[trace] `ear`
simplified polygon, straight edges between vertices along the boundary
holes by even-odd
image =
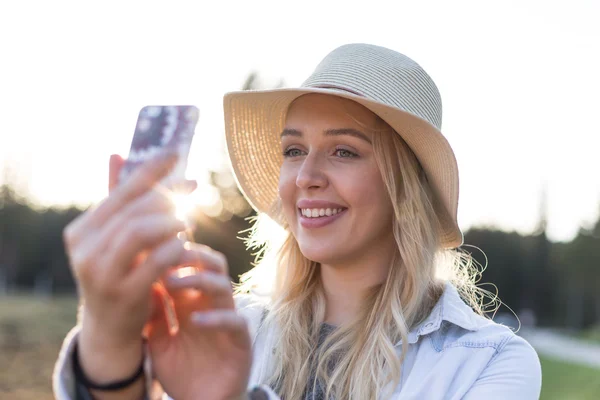
[[[121,169],[125,162],[125,160],[120,156],[116,154],[110,155],[109,168],[109,178],[108,189],[110,194],[114,188],[118,185],[118,179]]]

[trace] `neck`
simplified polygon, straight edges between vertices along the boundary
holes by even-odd
[[[391,245],[386,249],[379,248],[349,262],[325,264],[321,264],[320,274],[326,301],[326,309],[325,322],[337,326],[351,322],[358,314],[369,289],[384,282],[387,276],[393,249]]]

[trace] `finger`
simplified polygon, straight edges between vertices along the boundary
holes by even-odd
[[[182,258],[181,263],[183,265],[187,265],[201,269],[212,271],[212,272],[228,276],[229,273],[227,259],[223,254],[214,250],[208,246],[201,244],[190,242],[185,243],[186,251]]]
[[[118,179],[121,169],[125,162],[121,156],[117,154],[111,154],[109,161],[109,169],[108,190],[110,195],[118,183]],[[63,233],[64,239],[65,242],[70,245],[74,245],[78,238],[79,234],[83,228],[83,226],[87,219],[85,214],[81,214],[80,217],[71,222],[65,229]],[[92,208],[90,212],[94,209]]]
[[[190,322],[195,326],[204,330],[227,331],[231,333],[237,345],[241,347],[245,348],[250,346],[250,339],[249,332],[246,320],[242,317],[234,310],[210,310],[212,311],[193,312],[190,316]]]
[[[171,151],[165,151],[142,165],[133,172],[127,183],[113,187],[110,195],[98,204],[79,216],[66,227],[64,234],[64,238],[67,245],[72,246],[89,230],[94,229],[101,225],[132,200],[155,186],[162,187],[156,184],[171,171],[177,160],[178,154]],[[112,185],[114,177],[109,177]],[[112,175],[113,171],[109,171],[109,175]],[[114,181],[119,180],[115,176]],[[116,164],[118,162],[110,160]]]
[[[183,320],[188,319],[190,312],[196,310],[202,310],[210,308],[212,306],[212,302],[210,298],[206,296],[195,288],[178,289],[170,288],[168,286],[168,278],[171,276],[181,277],[198,273],[198,268],[187,265],[169,268],[167,272],[161,277],[161,281],[172,300],[174,309],[178,319]]]
[[[165,285],[170,292],[187,289],[195,289],[201,291],[204,296],[209,296],[213,307],[216,308],[223,308],[234,309],[234,304],[231,283],[228,276],[217,274],[207,271],[200,271],[195,274],[181,277],[171,275],[167,280]]]
[[[205,245],[189,242],[184,242],[184,252],[178,264],[174,264],[163,276],[164,284],[175,304],[188,304],[190,299],[194,297],[190,290],[184,290],[178,286],[170,286],[169,281],[170,277],[177,278],[196,274],[200,271],[210,271],[217,274],[224,275],[229,280],[228,270],[226,258],[223,254],[216,251]],[[224,302],[224,307],[229,307],[229,302]]]
[[[130,273],[132,261],[137,254],[144,250],[153,248],[165,241],[176,237],[178,232],[185,230],[185,223],[170,215],[157,214],[138,218],[128,221],[117,234],[112,237],[107,237],[111,232],[102,232],[101,243],[107,243],[104,247],[104,251],[109,253],[105,255],[105,265],[109,265],[109,269],[105,272],[108,279],[121,279]],[[92,247],[96,250],[102,248],[97,242],[98,238],[93,237],[89,239],[90,244],[85,244],[87,248]]]
[[[162,213],[169,213],[173,214],[175,210],[175,204],[173,194],[174,192],[163,187],[157,186],[137,198],[129,203],[121,210],[116,213],[107,225],[107,229],[113,229],[119,225],[119,221],[127,219],[139,215]],[[197,182],[194,180],[183,180],[177,182],[177,193],[185,194],[189,194],[197,188]]]
[[[109,195],[116,186],[117,186],[118,182],[118,178],[123,165],[124,165],[125,161],[121,156],[117,154],[110,155],[109,168],[109,185],[108,183]]]
[[[133,270],[127,280],[126,285],[130,285],[133,291],[137,287],[147,287],[157,280],[169,269],[173,266],[181,264],[181,261],[186,251],[184,242],[178,238],[175,237],[165,241],[154,248],[148,255],[144,261]]]
[[[146,214],[154,212],[165,211],[174,212],[176,205],[174,201],[174,194],[188,195],[197,188],[197,181],[193,180],[181,180],[174,183],[175,189],[166,189],[162,186],[158,186],[147,192],[143,195],[131,202],[124,208],[122,213],[124,217],[137,214]]]
[[[111,218],[102,228],[102,232],[98,241],[103,243],[112,240],[123,228],[127,224],[129,220],[143,216],[153,214],[166,214],[171,216],[175,216],[175,204],[170,193],[166,193],[156,190],[151,190],[127,205],[125,208]],[[195,180],[185,180],[179,183],[180,187],[180,192],[191,192],[196,188],[197,184]]]
[[[165,190],[167,189],[159,184],[161,179],[167,176],[176,163],[179,154],[172,152],[163,152],[134,170],[126,182],[115,187],[110,196],[98,206],[90,216],[87,222],[88,226],[95,226],[101,224],[134,199],[145,193],[156,186],[158,190]]]

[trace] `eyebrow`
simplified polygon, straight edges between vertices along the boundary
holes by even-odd
[[[341,128],[337,129],[328,129],[324,131],[325,136],[336,136],[347,135],[351,136],[356,137],[365,141],[370,144],[372,143],[368,136],[358,130],[351,128]],[[287,128],[282,131],[281,138],[287,136],[302,137],[303,135],[301,131],[294,129]]]

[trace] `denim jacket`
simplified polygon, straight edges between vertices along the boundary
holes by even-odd
[[[508,328],[476,314],[460,297],[455,287],[447,283],[443,294],[426,320],[411,330],[408,336],[409,347],[402,369],[401,381],[394,390],[391,400],[425,399],[438,400],[478,399],[495,400],[505,399],[518,400],[529,400],[538,399],[541,391],[541,366],[536,352],[524,339],[516,335]],[[269,375],[268,360],[276,343],[276,332],[260,329],[265,305],[248,296],[237,296],[236,301],[237,311],[247,319],[253,343],[253,360],[248,389],[260,385],[268,394],[270,400],[279,400],[278,396],[263,383]],[[58,400],[76,400],[75,385],[70,358],[79,330],[76,326],[66,338],[54,370],[53,383],[55,395]],[[146,359],[148,389],[152,385],[150,359]],[[396,343],[396,350],[400,357],[402,341]],[[171,399],[165,394],[164,400]]]

